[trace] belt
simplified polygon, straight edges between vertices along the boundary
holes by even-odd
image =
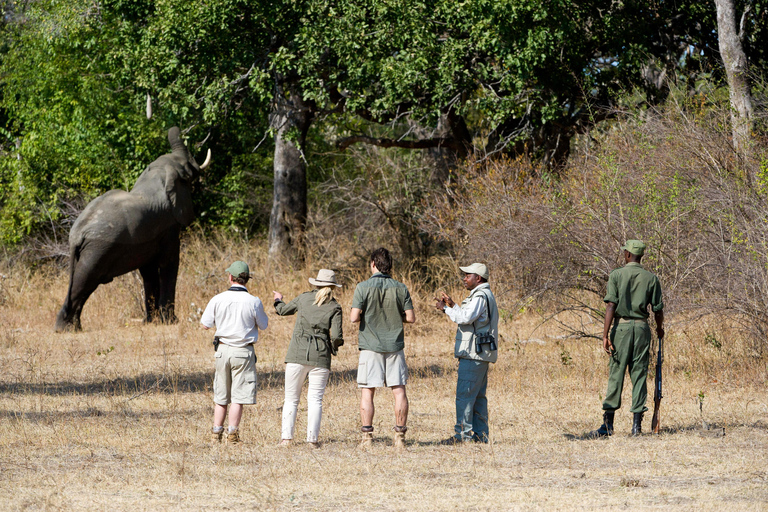
[[[320,344],[321,343],[324,345],[328,346],[328,342],[322,336],[304,331],[302,334],[308,340],[306,355],[307,360],[309,360],[310,351],[311,347],[311,343],[313,340],[315,344],[315,348],[318,353],[321,351]],[[330,352],[330,345],[329,350]]]
[[[624,318],[620,318],[617,323],[624,323],[637,322],[648,323],[648,319],[634,319]]]

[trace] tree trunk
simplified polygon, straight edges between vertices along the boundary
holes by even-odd
[[[721,56],[726,70],[730,94],[732,131],[734,147],[738,152],[742,153],[748,148],[751,135],[753,111],[751,93],[748,78],[748,62],[742,47],[740,36],[737,30],[737,20],[735,10],[734,0],[715,0],[717,11],[718,39]]]
[[[306,161],[303,152],[307,133],[314,116],[314,110],[296,90],[295,85],[280,77],[277,82],[277,88],[269,123],[275,132],[273,205],[270,217],[268,257],[271,263],[281,266],[302,263],[304,252],[304,233],[307,217],[307,196]]]

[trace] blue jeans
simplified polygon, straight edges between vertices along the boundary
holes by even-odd
[[[488,442],[488,411],[486,395],[488,370],[491,363],[467,359],[459,359],[458,375],[456,393],[456,415],[455,436],[457,440],[464,441],[474,440],[472,441]]]

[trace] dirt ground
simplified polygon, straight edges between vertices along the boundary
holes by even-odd
[[[289,298],[309,287],[303,275],[259,280],[250,290],[265,299],[271,324],[257,345],[259,380],[258,404],[245,408],[241,445],[211,444],[213,353],[209,333],[198,328],[199,310],[211,295],[225,288],[222,277],[190,272],[180,283],[177,307],[180,323],[168,326],[141,323],[139,279],[129,275],[99,289],[84,309],[84,333],[52,334],[52,323],[67,286],[65,276],[12,275],[3,281],[0,349],[0,510],[150,510],[211,508],[239,510],[768,510],[768,365],[739,345],[707,346],[693,329],[670,320],[661,434],[630,438],[629,389],[616,419],[616,433],[611,439],[589,440],[584,435],[599,426],[608,365],[596,341],[563,339],[557,330],[539,327],[532,313],[515,314],[501,326],[505,337],[489,380],[491,441],[488,445],[442,446],[437,443],[453,433],[456,368],[450,321],[430,309],[429,294],[415,295],[417,323],[406,330],[410,408],[407,450],[396,453],[392,446],[392,395],[387,389],[376,392],[375,445],[368,451],[359,449],[359,394],[355,382],[357,349],[355,329],[345,321],[346,344],[332,366],[332,376],[325,397],[320,449],[314,450],[302,442],[306,426],[306,398],[300,406],[294,447],[278,447],[283,389],[283,359],[295,318],[278,318],[271,308],[271,289],[279,289]],[[349,285],[339,297],[346,310],[352,297]],[[650,412],[643,427],[650,428]]]

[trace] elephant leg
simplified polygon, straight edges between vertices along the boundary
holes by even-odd
[[[145,296],[146,322],[152,322],[160,310],[160,279],[157,265],[153,263],[138,268],[142,277],[144,288]]]
[[[73,269],[70,279],[70,284],[67,296],[63,305],[57,316],[55,328],[57,332],[68,330],[78,331],[82,329],[81,320],[81,313],[85,303],[90,296],[96,289],[100,283],[100,279],[92,274],[91,269],[76,265]]]
[[[164,250],[161,256],[162,261],[159,267],[159,276],[160,280],[159,289],[159,312],[162,321],[168,323],[175,323],[177,320],[175,313],[175,295],[179,263],[179,256],[180,246],[178,234],[172,235],[164,246]]]

